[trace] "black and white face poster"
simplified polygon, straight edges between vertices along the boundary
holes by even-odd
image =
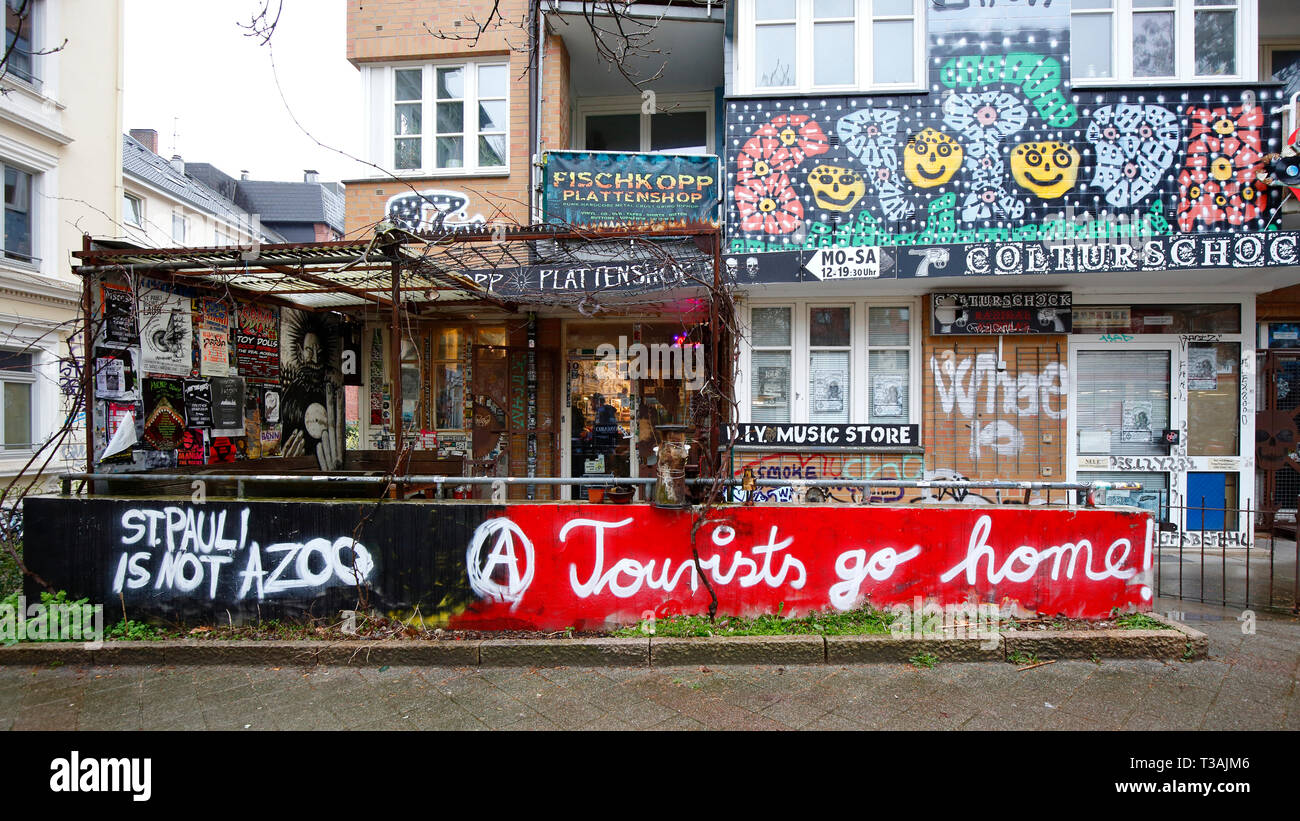
[[[322,470],[336,470],[342,467],[344,406],[339,365],[342,345],[340,324],[321,314],[283,309],[281,315],[281,454],[287,457],[314,456]]]
[[[217,437],[236,437],[244,435],[245,415],[245,383],[242,377],[216,377],[211,380],[212,402],[211,406],[212,418],[212,436]]]
[[[95,379],[95,397],[102,399],[121,399],[134,398],[136,394],[136,371],[133,352],[127,349],[119,350],[101,348],[96,348],[94,369]]]
[[[211,387],[208,380],[185,380],[185,405],[187,425],[192,428],[205,428],[212,425],[211,404]]]

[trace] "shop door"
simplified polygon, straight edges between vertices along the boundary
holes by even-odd
[[[1160,519],[1167,519],[1172,476],[1162,466],[1171,452],[1162,435],[1165,429],[1180,429],[1181,411],[1172,400],[1173,366],[1177,356],[1172,343],[1131,343],[1124,348],[1074,349],[1072,353],[1075,395],[1072,405],[1073,430],[1069,456],[1079,481],[1129,481],[1142,483],[1141,491],[1109,491],[1105,500],[1109,504],[1131,505],[1151,510]]]
[[[1256,414],[1256,461],[1258,496],[1265,518],[1271,510],[1280,513],[1288,520],[1294,520],[1298,495],[1300,491],[1300,456],[1296,453],[1300,445],[1300,350],[1272,350],[1258,353],[1259,375]],[[1272,521],[1262,521],[1262,525],[1271,527]]]
[[[525,477],[530,476],[559,476],[558,447],[554,413],[557,351],[545,349],[531,351],[527,348],[475,345],[473,353],[473,401],[471,474],[478,476]],[[510,499],[557,499],[559,495],[556,487],[519,485],[508,488]],[[475,498],[490,498],[490,491],[479,485]],[[530,353],[534,354],[533,367],[530,371]],[[535,427],[530,428],[530,419],[535,421]]]
[[[626,362],[621,361],[615,366],[601,358],[571,351],[568,360],[570,390],[568,420],[568,442],[569,476],[593,479],[600,486],[613,485],[617,479],[632,477],[636,468],[637,454],[630,441],[632,421],[637,415],[633,382],[627,376]],[[587,486],[576,486],[575,498],[584,497]]]

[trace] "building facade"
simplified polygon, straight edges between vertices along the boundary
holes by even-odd
[[[0,376],[3,381],[4,409],[0,456],[0,484],[22,471],[50,438],[72,416],[73,431],[80,429],[79,409],[73,406],[80,376],[75,360],[81,344],[69,339],[80,317],[81,289],[71,272],[72,252],[82,247],[82,233],[119,237],[123,203],[120,157],[123,5],[119,0],[35,0],[6,3],[7,44],[14,44],[0,75],[0,160],[5,176],[4,252],[0,258]],[[84,445],[68,440],[49,463],[52,470],[84,463]],[[45,461],[46,451],[28,471],[38,470]]]
[[[368,159],[383,172],[348,184],[349,232],[389,221],[402,226],[540,222],[550,216],[536,197],[547,150],[716,154],[723,160],[725,269],[740,295],[742,327],[731,469],[792,484],[754,492],[761,501],[801,496],[800,480],[843,478],[844,486],[819,494],[832,501],[955,499],[935,491],[864,490],[871,479],[978,479],[1139,482],[1143,490],[1112,491],[1108,501],[1150,508],[1165,522],[1161,539],[1242,543],[1253,509],[1294,506],[1294,490],[1274,491],[1256,451],[1256,412],[1271,406],[1258,381],[1269,336],[1256,311],[1287,320],[1288,289],[1300,280],[1296,222],[1281,179],[1258,175],[1271,155],[1287,152],[1300,19],[1280,0],[1228,3],[1181,0],[979,4],[950,0],[742,0],[725,4],[641,5],[648,47],[620,71],[605,64],[576,3],[502,4],[502,26],[476,32],[493,4],[349,4],[348,58],[364,73]],[[551,300],[536,300],[536,343],[554,355],[556,475],[576,475],[585,469],[575,433],[591,404],[573,401],[583,350],[668,314],[593,320]],[[474,409],[473,389],[453,369],[472,371],[477,318],[447,330],[430,389],[448,407]],[[1064,501],[1035,490],[956,495],[971,504]],[[526,344],[522,320],[497,315],[483,338]],[[472,412],[440,419],[435,412],[424,421],[440,433],[472,435]],[[634,389],[626,414],[634,420],[645,397]],[[429,384],[425,367],[411,384]]]

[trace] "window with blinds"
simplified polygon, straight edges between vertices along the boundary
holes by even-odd
[[[1077,408],[1078,454],[1147,455],[1167,455],[1168,449],[1160,440],[1161,431],[1170,426],[1170,352],[1157,350],[1118,350],[1114,351],[1080,351],[1077,356]]]
[[[754,307],[751,313],[753,350],[751,356],[751,420],[755,422],[791,422],[790,396],[792,352],[791,307]]]

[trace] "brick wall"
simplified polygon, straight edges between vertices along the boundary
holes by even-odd
[[[480,216],[487,221],[498,219],[526,224],[529,220],[529,185],[531,156],[529,142],[529,73],[527,69],[527,2],[523,0],[502,0],[500,10],[505,22],[495,23],[474,42],[472,36],[476,29],[469,19],[486,20],[493,3],[488,0],[449,3],[426,0],[348,0],[347,56],[354,64],[467,57],[509,56],[510,88],[509,175],[404,177],[402,182],[375,179],[349,181],[346,190],[346,232],[351,236],[364,235],[384,217],[388,198],[401,194],[433,190],[457,192],[469,198],[468,217]],[[564,75],[556,94],[567,87],[567,56],[560,45],[558,56]],[[430,31],[465,37],[459,40],[433,37]]]

